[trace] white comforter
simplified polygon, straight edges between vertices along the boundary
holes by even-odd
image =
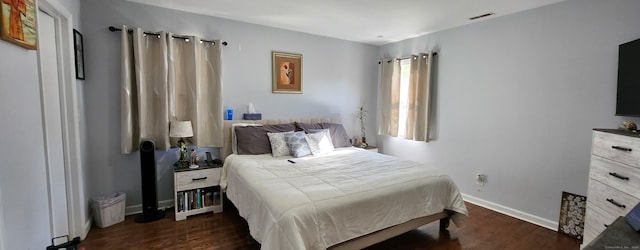
[[[467,215],[467,211],[458,189],[449,177],[438,170],[418,163],[354,148],[341,148],[327,155],[316,157],[293,158],[289,157],[273,157],[269,155],[231,155],[226,158],[222,175],[221,186],[226,189],[228,198],[236,205],[241,216],[247,220],[252,237],[260,242],[263,249],[323,249],[341,242],[420,217],[437,213],[445,209],[454,211],[453,220],[458,226]],[[291,164],[288,159],[296,162]]]

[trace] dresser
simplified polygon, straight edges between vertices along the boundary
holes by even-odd
[[[175,206],[175,220],[177,221],[186,219],[189,216],[209,212],[219,213],[223,211],[223,200],[222,193],[219,186],[221,172],[222,168],[219,166],[205,166],[203,165],[197,168],[186,168],[174,170],[174,186],[175,194],[174,198]]]
[[[640,202],[640,139],[639,134],[615,129],[594,129],[593,135],[591,161],[589,175],[583,246],[587,245],[602,232],[620,216],[624,216]]]

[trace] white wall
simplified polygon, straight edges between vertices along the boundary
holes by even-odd
[[[571,0],[565,2],[485,21],[384,46],[380,51],[380,57],[403,56],[436,48],[440,50],[436,99],[436,112],[437,140],[427,143],[411,142],[385,137],[378,138],[385,153],[419,161],[444,169],[452,176],[463,193],[537,217],[557,223],[562,190],[586,196],[587,187],[592,128],[616,128],[622,120],[640,121],[636,118],[614,117],[615,110],[618,44],[640,38],[640,1],[627,0],[623,1]],[[480,192],[475,189],[475,173],[488,174],[488,182]]]
[[[0,183],[0,220],[4,223],[0,224],[0,249],[42,249],[51,244],[45,162],[43,143],[43,129],[41,115],[37,54],[36,50],[27,50],[7,42],[0,40],[0,53],[3,57],[0,61],[0,114],[3,118],[3,122],[0,128],[2,132],[0,146],[0,157],[3,161],[1,166]],[[79,0],[61,0],[60,2],[71,11],[75,17],[79,17]]]
[[[301,118],[327,116],[341,116],[350,135],[359,130],[355,118],[355,113],[362,100],[369,105],[375,105],[375,86],[377,79],[377,57],[378,47],[340,40],[211,17],[120,1],[86,0],[82,6],[87,78],[84,91],[88,124],[89,176],[90,193],[95,194],[123,191],[127,193],[127,207],[131,213],[141,204],[139,155],[135,153],[130,155],[121,155],[120,142],[120,56],[119,33],[108,32],[107,27],[113,25],[138,26],[151,31],[164,30],[179,34],[196,35],[209,39],[223,39],[230,44],[223,49],[223,65],[224,103],[235,109],[234,118],[245,111],[248,103],[252,102],[258,111],[263,114],[263,119],[282,118]],[[271,51],[284,51],[303,54],[303,94],[271,94]],[[173,200],[173,169],[171,165],[178,159],[174,149],[167,152],[156,152],[158,179],[158,200],[163,201]]]
[[[2,170],[0,177],[0,189],[2,193],[1,209],[5,224],[0,225],[3,229],[5,242],[1,244],[8,249],[42,248],[50,238],[48,210],[48,201],[43,141],[43,130],[42,126],[36,52],[32,50],[27,50],[1,40],[0,45],[0,52],[4,58],[13,58],[0,60],[0,112],[3,118],[2,129],[2,140],[0,140],[0,159],[3,159]]]

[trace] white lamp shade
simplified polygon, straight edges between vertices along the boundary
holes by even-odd
[[[172,137],[180,137],[178,138],[187,137],[192,137],[193,135],[193,131],[191,121],[172,121],[170,124],[170,132],[169,136]]]

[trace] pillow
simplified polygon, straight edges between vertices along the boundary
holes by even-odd
[[[295,130],[295,126],[292,122],[288,124],[265,125],[259,126],[239,126],[235,127],[237,146],[237,154],[266,154],[271,153],[271,144],[267,135],[268,132],[286,132]]]
[[[269,139],[271,147],[272,155],[274,157],[286,156],[290,156],[291,152],[285,140],[285,135],[288,134],[293,133],[293,131],[288,131],[290,132],[282,132],[274,133],[268,132],[267,135]]]
[[[238,154],[237,147],[237,143],[236,132],[235,127],[242,126],[262,126],[262,124],[258,124],[242,123],[235,123],[231,125],[231,135],[232,153],[234,154]]]
[[[321,123],[324,129],[325,128],[329,129],[330,133],[331,140],[333,144],[334,147],[351,147],[352,145],[350,141],[350,138],[342,124],[334,123]]]
[[[297,158],[305,156],[311,154],[311,152],[308,144],[305,137],[305,132],[301,131],[297,131],[299,132],[289,133],[291,134],[285,134],[285,139],[290,150],[292,155]]]
[[[295,124],[298,129],[296,130],[301,131],[299,130],[304,131],[308,133],[308,130],[311,129],[323,129],[321,123],[308,123],[296,122]]]
[[[317,132],[306,134],[305,137],[309,146],[310,150],[313,155],[320,155],[328,153],[334,151],[334,147],[331,139],[329,129],[322,129]]]
[[[311,124],[307,123],[296,122],[296,127],[300,130],[302,130],[309,133],[309,130],[316,129],[329,129],[334,148],[343,147],[351,147],[350,139],[342,124],[334,123],[315,123]]]

